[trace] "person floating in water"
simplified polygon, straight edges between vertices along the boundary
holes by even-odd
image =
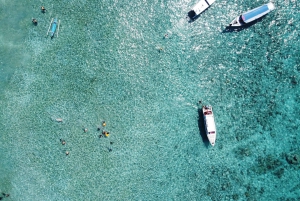
[[[102,133],[105,137],[109,137],[109,132],[105,131],[102,132]]]
[[[104,127],[106,126],[106,122],[104,120],[102,123],[103,128]]]
[[[59,122],[63,122],[63,119],[61,118],[56,118],[56,121]]]
[[[38,24],[38,21],[37,20],[33,18],[32,21],[33,24],[36,25]]]
[[[64,145],[66,144],[65,140],[61,139],[60,140],[63,146]]]
[[[44,14],[46,11],[46,10],[44,6],[41,6],[41,10]]]
[[[10,196],[10,194],[4,193],[2,193],[3,196],[8,197]],[[2,197],[1,198],[2,200]]]

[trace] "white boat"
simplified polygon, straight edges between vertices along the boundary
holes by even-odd
[[[200,2],[195,5],[194,6],[188,13],[188,18],[189,16],[190,20],[194,20],[198,15],[208,8],[211,4],[215,2],[215,0],[200,0]]]
[[[271,11],[275,9],[275,7],[273,3],[270,3],[266,4],[251,10],[239,16],[235,19],[228,25],[231,27],[239,27],[247,24],[267,14]]]
[[[215,144],[216,138],[216,128],[214,119],[214,115],[212,110],[212,106],[203,106],[202,108],[204,120],[206,133],[209,141],[212,146],[216,145]]]

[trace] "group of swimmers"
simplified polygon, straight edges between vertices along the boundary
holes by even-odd
[[[103,128],[102,134],[102,136],[100,133],[99,137],[102,138],[103,136],[108,137],[109,137],[109,132],[104,130],[104,129]],[[102,127],[104,128],[106,126],[106,122],[104,120],[102,123]],[[102,129],[99,127],[96,129],[99,131]]]
[[[105,137],[109,137],[110,133],[107,131],[105,131],[103,128],[102,133],[102,134],[99,135],[99,138],[102,138],[103,136]],[[66,144],[66,141],[62,139],[60,139],[61,144],[64,145]],[[104,120],[102,123],[102,127],[104,128],[106,126],[106,122]],[[84,132],[88,132],[88,129],[86,128],[83,129]],[[69,155],[69,151],[66,151],[65,154],[68,155]],[[101,129],[102,128],[98,127],[97,130],[100,131]],[[62,120],[57,122],[63,122],[61,121],[63,120],[61,119],[58,120]],[[112,142],[109,143],[112,144]],[[108,150],[111,151],[111,149]]]
[[[32,22],[35,26],[36,25],[38,24],[38,21],[34,18],[33,17]],[[44,13],[46,12],[46,10],[44,6],[41,6],[41,12]]]

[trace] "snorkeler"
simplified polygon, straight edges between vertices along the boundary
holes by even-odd
[[[43,6],[41,6],[41,9],[44,14],[46,11],[45,7]]]
[[[32,21],[33,24],[36,25],[37,25],[38,21],[37,20],[33,18]]]

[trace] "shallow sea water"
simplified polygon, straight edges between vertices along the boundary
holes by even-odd
[[[274,1],[276,9],[248,28],[230,32],[224,31],[227,24],[239,14],[268,2],[262,1],[217,1],[194,22],[188,23],[184,16],[197,1],[133,1],[121,2],[114,0],[100,2],[80,0],[56,1],[0,0],[0,59],[1,65],[0,72],[1,102],[0,191],[11,195],[6,200],[213,200],[300,200],[299,98],[300,59],[299,55],[299,4],[296,0]],[[199,112],[202,103],[213,105],[218,134],[215,148],[209,145],[204,133],[203,120]],[[52,17],[57,17],[61,22],[58,37],[51,39],[45,35]],[[106,121],[107,125],[104,129],[110,132],[109,138],[99,138],[102,121]],[[31,25],[32,16],[38,20],[38,26]],[[44,14],[39,11],[42,4],[48,11]],[[56,122],[55,118],[62,118],[64,122]],[[60,139],[66,140],[66,145],[61,144]]]

